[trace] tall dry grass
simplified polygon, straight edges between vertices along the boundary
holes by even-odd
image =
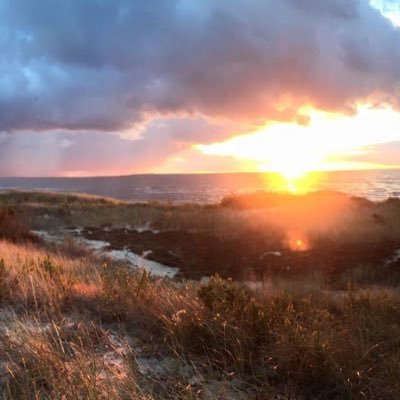
[[[161,280],[123,265],[103,263],[85,252],[43,247],[38,243],[3,241],[0,245],[0,399],[232,399],[237,398],[260,399],[400,399],[400,293],[395,281],[378,285],[368,269],[361,266],[352,274],[341,276],[340,290],[334,290],[315,274],[292,280],[272,279],[253,290],[245,285],[215,276],[205,283]],[[69,215],[75,218],[89,208],[93,214],[104,206],[104,216],[110,207],[120,207],[107,203],[94,205],[89,203],[67,206]],[[189,224],[192,213],[202,213],[201,208],[166,209],[148,206],[157,213],[171,212],[171,222],[178,215]],[[218,209],[208,208],[210,227],[223,215],[229,215],[232,221],[250,214],[239,214],[239,210],[226,210],[227,214],[218,214]],[[386,220],[397,213],[398,203],[387,202],[379,205],[380,214]],[[365,211],[355,211],[354,218],[367,221],[372,206],[368,203]],[[389,234],[394,234],[398,221],[394,216]],[[247,210],[246,212],[262,213],[266,210]],[[145,373],[143,365],[150,365]]]
[[[206,283],[177,283],[156,279],[143,272],[136,272],[124,266],[99,264],[94,259],[80,258],[71,259],[62,254],[47,254],[45,250],[30,244],[14,244],[3,241],[0,245],[0,285],[1,311],[0,382],[4,399],[71,398],[112,399],[179,398],[186,399],[212,397],[210,382],[220,382],[219,390],[230,398],[234,390],[247,398],[271,398],[298,399],[302,398],[341,399],[365,398],[396,399],[400,394],[400,342],[400,293],[396,288],[371,287],[357,288],[355,283],[345,291],[328,291],[320,281],[268,282],[254,291],[241,284],[215,276]],[[156,366],[171,358],[175,364],[163,375],[143,375],[138,357],[145,358]],[[116,366],[109,363],[106,356],[117,347],[116,340],[124,344],[124,355]],[[130,345],[125,341],[126,336],[132,339]]]

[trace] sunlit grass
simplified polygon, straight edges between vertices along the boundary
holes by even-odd
[[[399,345],[400,329],[400,294],[395,276],[387,276],[383,268],[372,265],[353,265],[330,280],[319,270],[291,278],[272,276],[251,288],[245,284],[214,276],[207,282],[178,282],[154,278],[144,271],[136,271],[125,265],[106,263],[72,244],[49,247],[24,235],[16,237],[15,230],[3,229],[3,235],[10,238],[0,241],[0,399],[159,399],[234,398],[240,394],[241,398],[322,399],[343,399],[364,398],[397,399],[400,395]],[[287,230],[288,237],[270,229],[281,227],[283,217],[291,222],[304,223],[296,214],[314,209],[316,200],[325,207],[317,216],[340,215],[343,221],[338,225],[326,218],[322,222],[337,230],[329,231],[336,240],[384,238],[398,238],[398,201],[392,200],[378,204],[336,196],[301,197],[258,195],[233,197],[214,207],[117,204],[103,200],[91,202],[72,197],[60,205],[58,195],[44,195],[33,208],[42,212],[31,215],[32,197],[12,194],[6,201],[34,223],[39,215],[53,212],[48,203],[53,203],[54,211],[52,223],[67,223],[87,218],[95,224],[118,221],[134,224],[149,221],[160,229],[196,229],[201,232],[212,232],[226,238],[250,229],[270,235],[272,240],[291,240],[298,251],[328,232],[323,225],[320,230]]]
[[[223,382],[219,389],[228,393],[237,387],[248,396],[281,396],[285,399],[307,397],[352,399],[368,392],[372,398],[395,399],[400,394],[398,338],[400,334],[400,295],[398,290],[372,287],[357,288],[357,281],[362,282],[361,274],[347,279],[353,284],[345,291],[332,291],[316,276],[304,277],[295,281],[279,280],[266,282],[255,291],[241,284],[215,277],[205,284],[174,283],[153,278],[144,272],[137,273],[123,266],[103,265],[92,259],[82,258],[69,259],[66,255],[48,254],[45,250],[29,244],[13,244],[3,241],[0,245],[2,264],[0,276],[1,312],[1,330],[0,363],[3,367],[3,399],[66,398],[120,399],[193,398],[209,389],[209,382]],[[177,369],[167,381],[159,381],[160,376],[140,376],[136,357],[162,360],[173,359]],[[113,350],[116,339],[123,344],[125,354],[117,366],[109,363],[105,354],[119,354]],[[146,351],[147,357],[133,343]],[[126,335],[134,339],[127,343]]]

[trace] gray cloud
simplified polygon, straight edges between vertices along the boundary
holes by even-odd
[[[250,0],[245,2],[237,0],[188,0],[116,1],[72,0],[63,3],[50,0],[0,0],[0,129],[4,131],[61,129],[117,131],[127,129],[152,112],[170,115],[175,113],[200,114],[210,118],[220,117],[257,122],[271,118],[288,119],[296,117],[298,107],[306,102],[324,109],[350,111],[354,101],[377,94],[397,106],[400,77],[400,33],[364,0],[280,0]],[[283,94],[286,100],[280,105]]]
[[[208,122],[202,119],[166,119],[150,121],[145,127],[137,139],[124,138],[112,132],[80,131],[71,131],[59,130],[42,132],[30,131],[19,131],[17,135],[0,131],[0,175],[7,176],[47,176],[56,175],[127,174],[133,171],[140,172],[149,172],[175,154],[187,150],[193,142],[201,141],[206,143],[211,141],[216,137],[227,138],[230,131],[226,129],[228,125]]]
[[[145,171],[151,166],[163,160],[169,153],[178,150],[173,142],[157,137],[157,141],[162,146],[150,146],[153,139],[134,141],[120,138],[119,136],[101,132],[80,131],[75,133],[60,132],[49,132],[45,134],[28,132],[20,132],[16,135],[7,135],[0,138],[0,170],[2,176],[49,176],[62,174],[81,175],[87,175],[92,173],[101,174],[125,174],[132,170]]]

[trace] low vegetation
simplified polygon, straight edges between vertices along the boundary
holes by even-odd
[[[377,279],[370,267],[360,265],[339,275],[334,285],[325,275],[313,271],[299,276],[274,277],[251,286],[215,275],[203,282],[163,280],[121,264],[106,262],[70,244],[48,246],[25,235],[15,237],[14,230],[3,230],[0,247],[0,399],[287,399],[398,399],[400,394],[400,294],[397,281],[386,274],[384,279]],[[23,201],[31,203],[26,224],[34,222],[32,209],[40,207],[29,198]],[[13,207],[16,213],[21,213],[22,205],[8,197],[6,207]],[[104,200],[96,203],[95,208],[116,206]],[[143,209],[160,209],[165,212],[162,205],[143,205]],[[83,199],[81,204],[73,206],[72,211],[90,206]],[[392,204],[382,204],[382,215]],[[193,212],[200,212],[194,205]]]
[[[315,277],[293,282],[284,281],[266,282],[255,291],[241,284],[215,276],[206,283],[185,284],[151,278],[147,273],[115,265],[102,265],[88,258],[70,259],[58,254],[47,254],[44,250],[28,244],[13,244],[3,241],[0,245],[1,340],[0,361],[2,399],[66,398],[116,399],[209,398],[264,398],[297,399],[303,398],[340,399],[365,398],[396,399],[400,394],[400,294],[395,288],[359,287],[355,281],[344,291],[327,290]],[[143,371],[138,360],[143,363],[168,364],[165,371]]]
[[[198,205],[194,204],[176,205],[156,203],[132,203],[99,197],[68,194],[14,191],[0,192],[0,208],[16,210],[24,224],[33,228],[52,231],[67,227],[95,227],[112,226],[149,227],[164,231],[182,231],[209,234],[224,238],[235,238],[250,234],[265,236],[273,240],[281,240],[284,233],[289,229],[302,229],[314,240],[326,236],[335,241],[375,241],[379,239],[399,240],[400,236],[400,199],[390,198],[385,201],[375,202],[360,198],[350,198],[340,193],[328,192],[318,192],[313,194],[299,195],[260,192],[249,195],[237,195],[224,198],[219,205]]]

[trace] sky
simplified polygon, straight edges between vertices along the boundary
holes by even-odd
[[[121,175],[135,173],[169,173],[247,171],[284,171],[287,175],[314,169],[388,168],[400,166],[400,0],[173,0],[68,0],[0,0],[0,176],[72,176]]]

